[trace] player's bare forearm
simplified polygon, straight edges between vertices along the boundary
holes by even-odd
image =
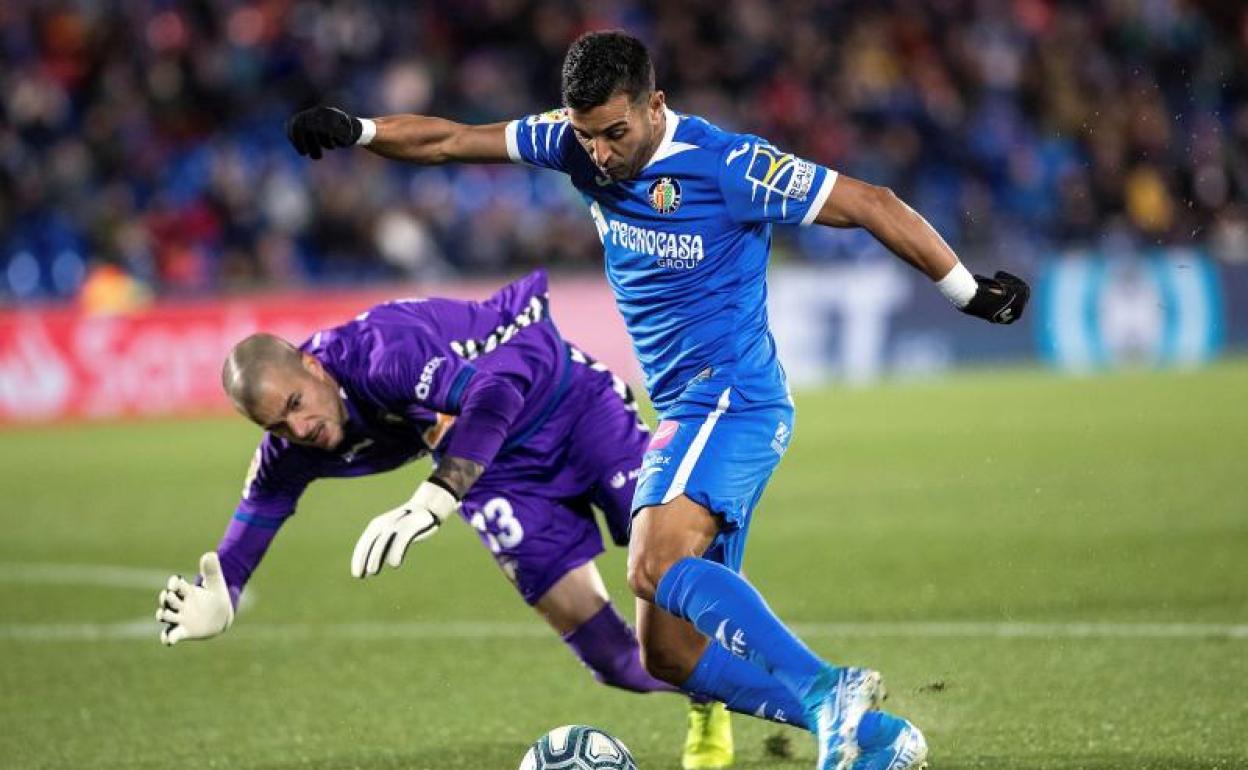
[[[889,188],[872,185],[840,174],[815,221],[820,224],[836,227],[863,227],[892,252],[936,281],[947,275],[958,262],[957,256],[936,231],[922,216],[901,200]]]
[[[453,494],[460,499],[484,472],[485,466],[469,460],[453,457],[443,457],[430,477],[437,480],[450,489]]]
[[[365,148],[385,157],[425,165],[433,165],[454,162],[481,163],[503,163],[509,161],[505,137],[506,123],[479,125],[466,125],[440,118],[417,115],[396,115],[374,118],[377,133]]]

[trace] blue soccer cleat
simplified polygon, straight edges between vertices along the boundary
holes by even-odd
[[[860,751],[855,739],[857,727],[864,714],[877,707],[884,696],[884,689],[880,674],[870,669],[845,667],[830,667],[822,674],[822,695],[816,706],[811,709],[809,723],[814,725],[819,747],[817,770],[849,770]]]
[[[859,747],[861,752],[852,765],[852,770],[921,770],[927,767],[928,746],[922,732],[912,723],[902,718],[880,713],[879,727],[869,739],[864,735]]]

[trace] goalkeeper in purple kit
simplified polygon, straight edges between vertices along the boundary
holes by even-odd
[[[578,38],[567,51],[562,70],[563,108],[491,125],[466,125],[418,114],[359,119],[331,106],[296,113],[286,127],[295,150],[316,160],[325,150],[360,145],[385,157],[422,164],[519,162],[564,174],[584,199],[605,251],[605,273],[634,344],[660,423],[646,452],[633,503],[628,582],[638,600],[638,633],[647,670],[657,677],[741,713],[805,727],[817,737],[819,770],[910,770],[926,765],[927,743],[916,724],[877,710],[884,691],[878,671],[828,662],[816,655],[774,614],[740,571],[755,508],[793,433],[795,411],[766,316],[766,272],[773,224],[864,228],[899,258],[920,271],[964,314],[1005,325],[1021,318],[1030,294],[1026,282],[1004,271],[991,278],[971,274],[930,224],[889,190],[859,181],[776,147],[761,137],[727,130],[668,108],[644,44],[623,32],[593,32]],[[710,750],[686,757],[685,767],[725,766],[732,753]],[[815,580],[805,590],[832,590]]]
[[[309,483],[318,478],[363,476],[391,470],[431,453],[434,469],[408,502],[372,519],[356,544],[349,567],[356,578],[377,575],[384,564],[399,568],[410,545],[428,539],[456,515],[468,521],[525,601],[538,611],[602,683],[636,692],[673,691],[677,688],[651,677],[641,665],[635,633],[614,609],[593,560],[604,548],[593,510],[600,510],[614,542],[625,545],[637,471],[649,436],[627,386],[604,367],[562,339],[549,313],[545,273],[540,271],[505,287],[483,303],[437,299],[396,301],[376,306],[346,324],[316,333],[299,347],[268,334],[255,334],[235,345],[223,368],[223,386],[238,410],[266,431],[255,454],[238,507],[218,547],[201,558],[201,586],[174,575],[160,595],[157,619],[167,624],[160,634],[164,644],[216,636],[230,627],[242,591]]]

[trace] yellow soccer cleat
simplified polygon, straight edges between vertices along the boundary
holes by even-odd
[[[734,752],[730,716],[724,705],[718,701],[704,704],[689,703],[689,726],[682,757],[682,769],[687,770],[715,770],[731,767],[734,757]]]

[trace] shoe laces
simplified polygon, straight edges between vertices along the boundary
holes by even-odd
[[[696,735],[700,738],[705,735],[708,731],[713,703],[708,703],[704,704],[691,704],[689,711],[689,730],[690,737]]]

